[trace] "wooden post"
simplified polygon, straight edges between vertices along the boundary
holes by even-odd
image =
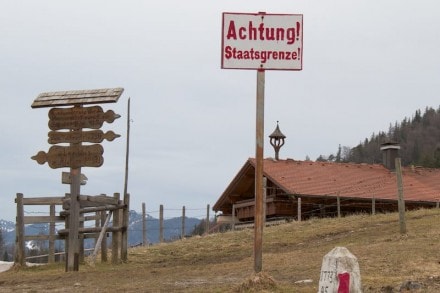
[[[25,266],[26,265],[25,258],[25,252],[24,229],[24,215],[23,198],[23,194],[21,193],[17,193],[16,195],[16,199],[15,201],[17,206],[16,225],[15,257],[14,263],[17,264],[21,266]]]
[[[80,187],[80,183],[81,167],[77,168],[71,168],[70,171],[71,180],[70,189],[70,204],[69,221],[68,244],[67,258],[66,267],[66,271],[79,271],[79,239],[78,235],[79,225],[79,203]]]
[[[95,227],[101,227],[101,222],[100,224],[101,217],[101,213],[98,211],[96,211],[95,214]],[[99,235],[95,235],[94,242],[95,247],[98,240],[99,236]]]
[[[321,217],[325,217],[326,215],[326,208],[325,204],[319,204],[320,211],[320,215]]]
[[[301,212],[302,214],[301,207],[301,197],[298,197],[297,202],[297,208],[298,222],[301,222]]]
[[[263,168],[264,160],[263,156],[264,152],[264,99],[265,77],[265,73],[264,69],[259,69],[257,72],[257,87],[256,110],[256,156],[255,179],[255,204],[254,227],[254,272],[258,273],[262,271],[262,252],[264,219],[264,210],[263,206],[264,202],[263,193]]]
[[[235,204],[232,204],[232,222],[231,227],[232,231],[235,231],[235,216],[236,218],[235,211]]]
[[[127,262],[128,258],[128,236],[129,214],[129,204],[130,198],[129,194],[127,190],[128,186],[129,157],[129,150],[130,128],[130,98],[128,98],[127,105],[127,128],[126,151],[125,175],[124,186],[124,193],[123,198],[125,207],[122,210],[122,216],[121,247],[121,261]]]
[[[182,209],[182,217],[181,232],[181,239],[184,239],[185,237],[185,216],[186,218],[185,213],[185,206],[183,206]]]
[[[440,201],[437,201],[436,203],[436,207],[437,209],[440,208]]]
[[[396,157],[395,162],[396,174],[397,178],[398,196],[398,201],[399,219],[400,233],[405,235],[406,231],[405,210],[405,206],[403,190],[402,170],[401,169],[401,159]]]
[[[78,233],[78,237],[79,253],[79,263],[83,264],[84,262],[84,234],[80,233]],[[82,215],[82,217],[80,213],[79,222],[79,229],[84,228],[84,218],[85,214]]]
[[[372,215],[375,215],[376,211],[375,210],[375,198],[373,195],[372,202]]]
[[[124,190],[124,197],[126,193],[127,194],[128,179],[129,163],[129,148],[130,128],[130,98],[128,98],[127,105],[127,129],[126,148],[126,154],[125,171]]]
[[[68,260],[69,242],[69,235],[67,234],[64,239],[65,252],[64,256],[65,260],[65,270],[67,273],[68,269]],[[70,220],[70,212],[66,214],[65,219],[65,228],[67,231],[71,231],[69,230]],[[71,198],[69,194],[65,194],[65,199]]]
[[[50,207],[50,220],[51,218],[49,225],[49,251],[48,262],[50,263],[54,263],[55,261],[55,215],[56,217],[55,210],[55,204],[51,204]]]
[[[106,233],[106,229],[108,224],[111,217],[112,211],[109,211],[108,215],[102,227],[101,226],[101,231],[99,234],[99,236],[95,245],[94,250],[92,254],[90,259],[91,261],[91,265],[93,265],[95,264],[96,256],[99,250],[99,246],[101,246],[102,241]]]
[[[267,213],[267,178],[265,177],[263,177],[263,226],[265,226]]]
[[[340,198],[341,197],[337,196],[337,217],[340,218],[341,216],[340,202]]]
[[[206,220],[205,225],[205,233],[203,234],[208,235],[209,233],[210,225],[209,212],[210,206],[208,203],[207,208]]]
[[[122,234],[121,259],[124,263],[128,261],[128,232],[129,218],[130,194],[126,193],[124,195],[124,204],[122,222]]]
[[[146,207],[145,203],[142,203],[142,232],[143,238],[142,245],[144,246],[148,245],[147,238],[147,233],[146,216]]]
[[[103,241],[101,243],[101,260],[103,263],[108,261],[108,257],[107,240],[107,232],[106,234],[105,232]],[[105,222],[107,217],[106,212],[107,211],[100,211],[100,216],[101,218],[100,225],[103,229],[105,226]],[[110,212],[109,213],[110,215]]]
[[[120,239],[120,232],[113,232],[112,235],[112,264],[118,264],[119,262],[119,257]],[[113,221],[113,227],[118,227],[118,229],[121,225],[120,220],[120,214],[118,210],[114,210]],[[114,193],[114,198],[118,199],[118,204],[120,201],[120,194],[118,193]]]
[[[159,220],[159,240],[161,244],[164,240],[163,229],[164,218],[163,211],[163,205],[160,205]]]

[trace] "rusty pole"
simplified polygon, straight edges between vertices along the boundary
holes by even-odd
[[[256,160],[255,183],[255,200],[254,233],[254,270],[256,274],[262,271],[262,246],[263,238],[264,216],[264,209],[263,205],[264,201],[263,194],[263,164],[264,142],[264,97],[265,77],[265,73],[264,69],[259,69],[257,72],[257,99],[256,106]]]

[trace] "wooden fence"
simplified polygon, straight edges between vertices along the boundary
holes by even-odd
[[[95,255],[99,245],[101,248],[101,261],[107,262],[107,233],[112,233],[112,263],[118,263],[122,261],[127,261],[128,255],[127,251],[129,211],[129,194],[126,194],[121,201],[119,193],[115,193],[113,197],[109,197],[104,195],[96,196],[80,196],[79,200],[80,206],[78,223],[79,227],[78,232],[79,262],[84,263],[84,240],[90,238],[95,238]],[[46,197],[24,198],[22,193],[18,193],[15,201],[17,206],[16,229],[16,246],[14,263],[25,266],[26,260],[26,255],[25,245],[26,241],[38,240],[49,241],[48,261],[51,263],[55,261],[55,240],[64,240],[66,252],[69,246],[67,242],[69,230],[68,226],[70,214],[70,196],[60,197]],[[38,223],[49,224],[49,233],[46,235],[25,235],[25,225]],[[30,205],[49,206],[49,216],[24,216],[24,207]],[[60,229],[56,234],[56,223],[64,223],[64,229]],[[58,217],[55,213],[57,204],[63,208]],[[106,227],[112,214],[113,214],[112,227]],[[85,227],[85,223],[93,221],[94,227]],[[98,238],[102,239],[105,235],[105,240],[98,244]]]
[[[149,245],[147,238],[147,214],[146,207],[145,203],[142,203],[142,243],[138,244],[144,246]],[[164,205],[160,204],[158,214],[159,228],[159,243],[165,242],[164,235]],[[183,206],[181,212],[181,224],[180,239],[184,239],[187,236],[185,228],[186,224],[185,225],[186,215],[186,208],[187,207]],[[210,216],[210,206],[211,205],[207,204],[206,209],[206,217],[202,220],[205,224],[204,231],[205,234],[209,234],[210,229],[211,229],[209,220]]]

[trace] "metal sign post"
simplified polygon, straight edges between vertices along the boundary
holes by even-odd
[[[222,48],[221,69],[240,69],[257,70],[256,144],[255,190],[254,241],[254,269],[257,273],[262,271],[262,250],[263,230],[265,219],[265,198],[263,186],[264,120],[264,102],[265,70],[302,70],[303,14],[268,14],[264,12],[254,13],[236,13],[224,12],[222,22]]]

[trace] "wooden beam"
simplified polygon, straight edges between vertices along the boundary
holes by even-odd
[[[97,233],[101,232],[102,227],[83,227],[85,228],[80,228],[78,229],[78,233],[82,234]],[[108,227],[107,226],[106,231],[111,232],[120,232],[122,231],[122,227]],[[66,235],[69,233],[69,229],[62,229],[57,232],[61,235]]]
[[[34,198],[23,198],[23,205],[49,205],[53,204],[58,205],[62,205],[64,197],[38,197]]]
[[[24,224],[44,223],[59,222],[64,222],[65,220],[65,218],[61,216],[53,216],[55,217],[47,216],[25,216],[24,219]]]
[[[113,103],[117,102],[119,98],[122,94],[124,90],[123,88],[107,88],[103,89],[81,90],[49,92],[40,93],[34,101],[31,106],[32,108],[53,107],[59,106],[80,105],[90,104]]]

